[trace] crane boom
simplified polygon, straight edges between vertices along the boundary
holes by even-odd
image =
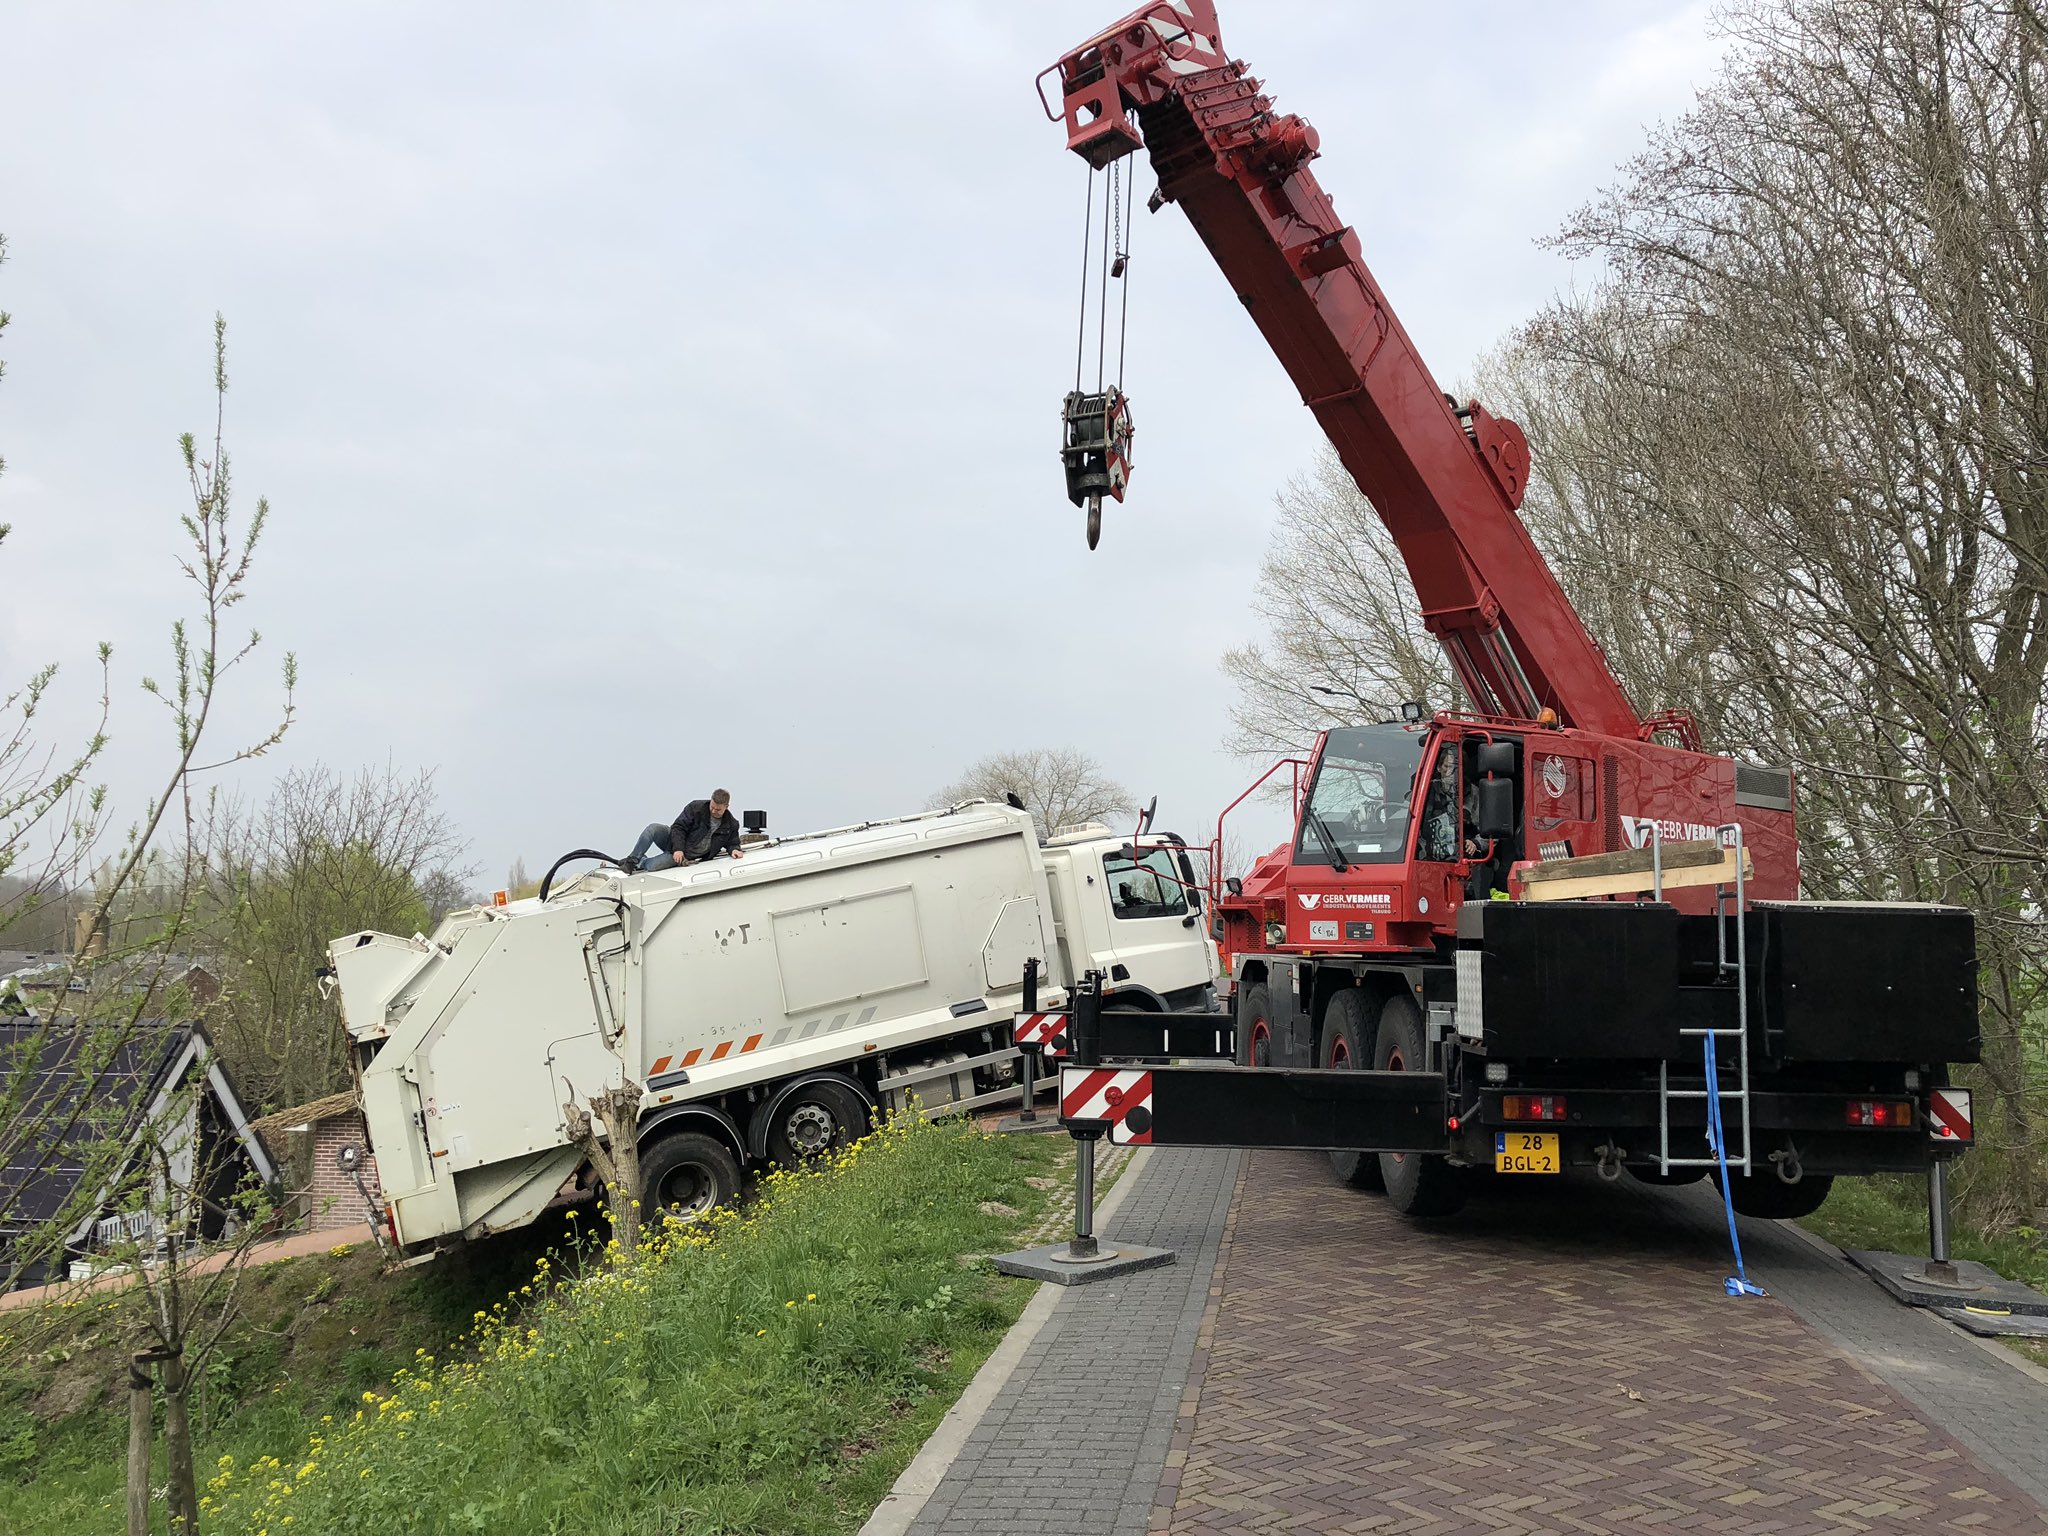
[[[1159,182],[1152,206],[1180,204],[1393,539],[1414,582],[1426,626],[1440,641],[1474,707],[1484,714],[1528,721],[1551,709],[1561,724],[1631,740],[1648,733],[1518,515],[1531,461],[1523,431],[1473,402],[1459,408],[1440,390],[1361,256],[1360,245],[1308,168],[1320,149],[1316,131],[1296,114],[1276,114],[1257,81],[1221,50],[1213,0],[1155,0],[1057,62],[1069,147],[1096,168],[1147,147]]]

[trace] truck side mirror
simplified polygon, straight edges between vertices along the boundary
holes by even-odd
[[[1512,779],[1492,778],[1481,780],[1475,785],[1476,799],[1474,818],[1474,832],[1478,837],[1491,840],[1512,837],[1514,829],[1516,785]]]

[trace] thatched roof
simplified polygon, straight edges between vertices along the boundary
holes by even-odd
[[[360,1113],[360,1101],[355,1091],[351,1089],[327,1095],[304,1104],[257,1118],[250,1122],[250,1127],[263,1141],[274,1157],[282,1157],[288,1150],[285,1137],[293,1130],[341,1115]]]

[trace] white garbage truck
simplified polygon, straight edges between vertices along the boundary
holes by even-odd
[[[401,1248],[513,1228],[590,1189],[592,1175],[567,1129],[567,1110],[627,1081],[644,1087],[639,1130],[641,1196],[646,1205],[696,1215],[734,1196],[748,1166],[798,1161],[859,1137],[874,1114],[918,1102],[927,1113],[974,1108],[1017,1095],[1018,1057],[1010,1041],[1027,959],[1038,961],[1041,1006],[1057,1006],[1074,977],[1098,968],[1123,1007],[1214,1008],[1217,955],[1185,847],[1172,835],[1130,838],[1097,824],[1039,844],[1030,815],[1005,804],[978,803],[770,842],[744,856],[642,874],[600,867],[531,898],[451,912],[430,936],[353,933],[330,945],[331,962],[390,1233]]]

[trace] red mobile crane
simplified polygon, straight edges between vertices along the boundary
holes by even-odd
[[[1738,1210],[1795,1215],[1818,1205],[1834,1172],[1926,1167],[1942,1146],[1948,1062],[1976,1059],[1974,929],[1961,910],[1801,904],[1791,772],[1705,752],[1688,713],[1638,715],[1519,518],[1530,448],[1517,425],[1441,392],[1311,169],[1321,140],[1301,116],[1282,114],[1220,42],[1213,0],[1155,0],[1066,54],[1040,77],[1041,100],[1095,175],[1146,148],[1159,183],[1147,207],[1180,206],[1390,532],[1471,708],[1324,732],[1296,771],[1296,834],[1241,881],[1209,892],[1233,979],[1238,1064],[1267,1070],[1217,1086],[1211,1068],[1163,1068],[1147,1076],[1145,1105],[1120,1098],[1110,1134],[1132,1139],[1326,1146],[1349,1182],[1386,1185],[1404,1210],[1440,1214],[1461,1199],[1457,1164],[1549,1172],[1576,1161],[1674,1183],[1706,1173],[1697,1135],[1725,1108]],[[1063,411],[1069,497],[1088,504],[1093,548],[1104,492],[1121,501],[1129,474],[1130,406],[1118,387],[1080,391]],[[1416,1083],[1377,1082],[1384,1071],[1437,1077],[1436,1109],[1417,1112]],[[1359,1070],[1333,1118],[1329,1068]],[[1627,902],[1535,897],[1650,894]]]

